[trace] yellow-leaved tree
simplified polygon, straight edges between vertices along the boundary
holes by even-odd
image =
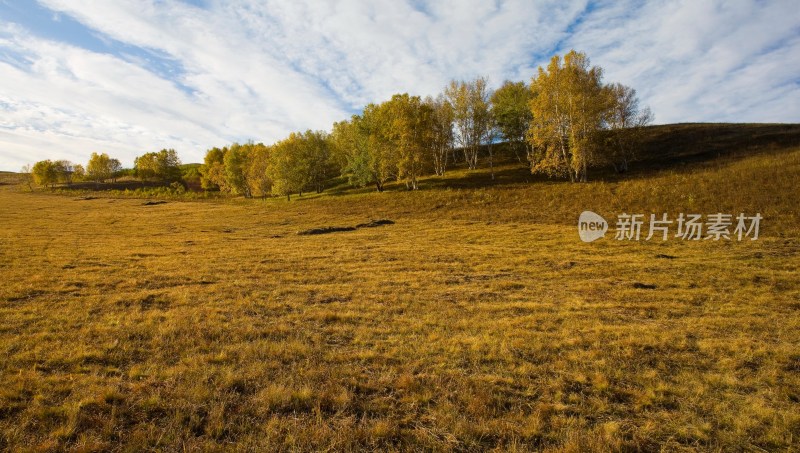
[[[455,141],[463,150],[466,163],[470,169],[477,169],[480,146],[492,143],[494,129],[490,103],[491,92],[488,88],[487,79],[480,77],[472,81],[458,81],[454,80],[445,88],[444,95],[452,108],[455,131]],[[487,147],[490,165],[493,169],[492,152],[491,147]]]
[[[539,67],[537,76],[532,79],[531,86],[532,97],[530,103],[532,118],[528,139],[535,150],[531,155],[531,170],[554,176],[568,176],[572,182],[586,182],[588,168],[601,160],[599,135],[609,103],[609,98],[602,86],[602,68],[589,66],[589,61],[585,54],[572,50],[564,56],[563,60],[557,55],[552,58],[547,68]]]
[[[273,145],[267,168],[267,173],[272,182],[272,192],[277,195],[285,195],[289,201],[293,192],[301,195],[308,182],[308,164],[304,158],[302,134],[292,133],[287,137]]]
[[[430,139],[429,147],[434,173],[439,176],[444,175],[448,164],[448,157],[453,151],[454,134],[452,125],[454,116],[453,107],[442,93],[435,98],[429,96],[424,101],[433,116],[431,124]]]
[[[424,102],[417,96],[410,96],[406,94],[398,94],[393,96],[391,100],[381,105],[388,120],[387,128],[390,144],[396,151],[397,176],[399,180],[404,180],[408,189],[414,190],[418,189],[418,180],[428,165],[430,155],[429,148],[434,145],[434,113],[432,107]]]
[[[271,148],[261,143],[253,145],[245,171],[245,178],[252,196],[259,196],[265,198],[272,192],[272,181],[268,173],[269,161],[271,152]]]
[[[111,178],[113,174],[112,163],[112,159],[105,153],[100,154],[96,153],[92,153],[86,167],[86,176],[91,180],[99,183]]]
[[[228,186],[225,174],[224,158],[228,151],[228,147],[222,148],[215,147],[207,150],[203,164],[200,168],[201,180],[201,187],[206,190],[218,190],[230,193],[232,189]]]

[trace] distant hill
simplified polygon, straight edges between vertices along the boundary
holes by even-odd
[[[180,167],[182,171],[185,171],[191,169],[198,169],[204,164],[200,163],[187,163],[185,164],[181,164]]]
[[[5,185],[13,185],[21,183],[24,179],[21,174],[13,172],[0,171],[0,186]]]

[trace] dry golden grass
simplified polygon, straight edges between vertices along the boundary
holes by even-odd
[[[796,449],[800,438],[800,246],[797,208],[800,149],[708,165],[695,172],[665,172],[621,182],[512,184],[480,189],[312,196],[300,200],[179,202],[143,207],[142,200],[105,198],[82,200],[0,186],[0,449],[41,451],[244,450],[633,451],[784,451]],[[762,238],[753,242],[579,242],[574,223],[584,208],[609,216],[622,212],[763,213]],[[355,225],[371,218],[391,218],[395,225],[317,236],[298,236],[297,230],[332,225]],[[634,283],[657,286],[639,290]]]

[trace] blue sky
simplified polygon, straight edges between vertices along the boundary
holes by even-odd
[[[587,52],[593,64],[604,67],[606,82],[620,82],[636,88],[643,104],[651,106],[658,123],[698,121],[717,122],[800,122],[800,19],[795,1],[622,1],[348,0],[218,1],[122,0],[0,0],[0,170],[17,171],[24,164],[50,158],[85,163],[92,152],[106,152],[130,166],[137,154],[175,147],[184,162],[200,162],[207,148],[249,140],[272,143],[297,130],[330,129],[332,122],[347,118],[368,103],[384,101],[397,92],[436,96],[449,80],[487,76],[494,87],[506,80],[528,80],[553,54],[575,49]]]

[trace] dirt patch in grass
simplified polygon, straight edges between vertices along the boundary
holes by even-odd
[[[372,228],[387,225],[391,225],[395,223],[394,221],[386,219],[382,219],[378,220],[372,220],[366,223],[357,224],[356,226],[331,226],[302,230],[297,232],[298,235],[315,235],[328,234],[337,232],[354,231],[363,228]]]

